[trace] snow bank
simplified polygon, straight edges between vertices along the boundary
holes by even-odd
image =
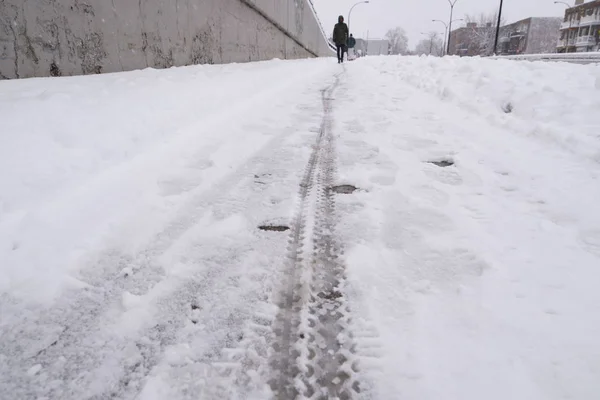
[[[350,196],[338,196],[336,204],[345,251],[349,299],[364,391],[375,399],[444,399],[529,400],[594,399],[600,391],[600,345],[600,293],[595,287],[600,277],[600,184],[600,164],[589,159],[599,150],[596,135],[600,130],[597,108],[600,92],[583,84],[598,70],[589,67],[465,59],[383,57],[361,59],[351,64],[337,95],[334,114],[339,158],[339,180],[365,189]],[[513,114],[506,114],[500,109],[506,100],[514,103]],[[547,126],[545,136],[533,135],[527,130]],[[572,119],[570,126],[561,119],[565,114]],[[565,98],[570,107],[560,113]],[[448,160],[441,167],[430,162]],[[576,85],[556,81],[563,78]]]
[[[598,113],[600,109],[600,65],[581,65],[564,63],[524,62],[480,58],[436,57],[407,57],[402,59],[372,60],[366,62],[383,63],[387,73],[391,73],[422,90],[435,94],[441,99],[455,103],[485,118],[492,124],[563,147],[574,153],[600,162],[600,133],[597,129]]]
[[[161,222],[160,215],[167,213],[183,200],[187,192],[201,183],[207,186],[223,175],[258,144],[244,138],[244,128],[251,125],[257,110],[268,112],[274,98],[285,99],[290,88],[302,86],[332,66],[327,60],[310,61],[302,60],[291,62],[274,61],[250,64],[215,66],[199,66],[71,78],[0,81],[0,120],[2,124],[0,136],[0,293],[8,292],[24,299],[50,300],[64,287],[83,285],[77,278],[77,270],[85,264],[81,257],[98,248],[100,242],[127,219],[131,228],[130,235],[116,239],[122,245],[142,243]],[[156,218],[146,218],[151,212]]]

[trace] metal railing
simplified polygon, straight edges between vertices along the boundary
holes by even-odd
[[[578,25],[582,26],[586,26],[596,24],[594,23],[600,24],[600,15],[593,15],[589,16],[586,16],[581,18]]]
[[[532,61],[557,62],[565,62],[581,64],[592,64],[596,63],[600,64],[600,52],[583,52],[581,53],[563,53],[541,54],[516,55],[506,56],[494,56],[489,58],[494,59],[519,60]]]
[[[323,36],[332,51],[337,52],[337,50],[335,46],[329,41],[328,36],[325,31],[323,25],[320,20],[318,16],[313,3],[312,0],[308,0],[308,3],[315,18],[319,26]]]
[[[581,20],[575,19],[571,21],[563,21],[560,27],[561,30],[564,29],[574,28],[579,27],[580,23],[580,21]]]
[[[577,38],[577,45],[592,45],[592,46],[597,44],[595,37],[591,36],[582,36]]]
[[[579,37],[571,37],[573,38],[565,39],[559,39],[557,43],[557,47],[563,47],[567,46],[568,47],[575,46],[578,44],[580,44]],[[587,37],[588,36],[584,37],[587,38]],[[595,44],[595,43],[596,42],[592,43]]]

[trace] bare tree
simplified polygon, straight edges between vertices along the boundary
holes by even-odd
[[[532,19],[530,27],[529,26],[530,33],[527,40],[528,44],[527,47],[528,51],[535,54],[542,53],[552,53],[556,52],[556,43],[560,34],[560,26],[562,22],[562,18],[554,18],[551,17],[547,18],[536,18]]]
[[[430,32],[427,38],[420,41],[417,45],[414,52],[418,55],[426,55],[443,56],[443,40],[437,32]]]
[[[491,55],[494,51],[494,46],[496,29],[498,21],[498,12],[488,14],[482,13],[478,15],[465,15],[464,19],[467,25],[467,29],[469,30],[468,49],[468,54]],[[501,21],[501,26],[505,24],[504,18]]]
[[[384,37],[389,40],[390,44],[391,54],[407,54],[408,50],[408,38],[404,28],[398,27],[388,31]]]

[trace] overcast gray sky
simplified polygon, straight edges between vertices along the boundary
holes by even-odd
[[[420,33],[432,31],[444,32],[444,26],[439,23],[435,24],[430,21],[434,19],[449,20],[450,7],[447,0],[370,0],[369,4],[357,5],[352,14],[350,29],[356,37],[364,37],[369,30],[369,37],[383,37],[388,29],[398,26],[404,27],[409,37],[409,47],[413,48],[422,37]],[[554,0],[504,0],[503,14],[507,22],[514,22],[527,17],[534,17],[563,16],[566,6],[558,4],[554,4]],[[348,10],[359,0],[312,0],[326,31],[331,31],[339,15],[344,15],[347,20]],[[461,18],[466,14],[492,13],[499,8],[500,0],[458,0],[454,9],[455,18]],[[574,0],[565,0],[572,4]]]

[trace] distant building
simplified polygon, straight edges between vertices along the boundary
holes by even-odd
[[[366,40],[357,38],[356,43],[355,49],[357,52],[357,54],[366,55],[388,55],[390,46],[389,40],[385,39],[370,39]]]
[[[533,17],[500,27],[497,53],[502,55],[552,53],[556,50],[554,43],[558,40],[561,18],[541,18]],[[464,56],[486,56],[494,53],[494,48],[496,29],[490,22],[485,26],[479,26],[475,23],[470,23],[465,27],[452,31],[450,39],[450,54]]]
[[[559,29],[561,25],[561,18],[528,18],[509,25],[501,26],[498,44],[497,54],[502,55],[531,54],[555,53],[555,43],[559,36]]]
[[[449,51],[449,55],[472,56],[487,55],[489,52],[488,47],[490,38],[494,29],[490,23],[485,26],[480,26],[476,23],[467,23],[467,25],[452,31],[450,36]]]
[[[568,52],[583,52],[600,51],[600,0],[597,0],[585,3],[581,0],[576,0],[574,7],[566,8],[564,19],[560,27],[560,37],[557,44],[557,52],[561,53]]]

